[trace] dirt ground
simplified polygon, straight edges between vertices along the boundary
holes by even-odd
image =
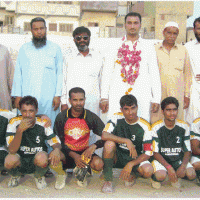
[[[113,173],[114,177],[114,190],[115,190],[113,194],[105,194],[101,192],[101,188],[103,184],[103,182],[99,177],[100,174],[95,174],[91,177],[87,177],[88,185],[86,188],[82,188],[77,185],[74,176],[68,173],[68,176],[66,180],[66,185],[64,189],[60,190],[56,190],[54,187],[55,181],[55,177],[50,178],[46,178],[47,183],[48,185],[46,189],[40,190],[37,189],[32,175],[27,175],[20,180],[19,186],[12,188],[8,188],[7,183],[8,185],[9,176],[0,176],[0,197],[3,198],[65,198],[196,198],[200,196],[200,187],[196,185],[195,181],[182,180],[182,187],[179,189],[173,188],[168,180],[163,183],[161,189],[157,190],[151,187],[150,183],[150,179],[144,179],[139,177],[136,181],[135,185],[129,188],[125,187],[123,181],[119,180],[119,176],[120,170],[115,169]]]

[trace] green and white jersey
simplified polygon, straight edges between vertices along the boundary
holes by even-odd
[[[8,123],[10,119],[16,116],[16,114],[8,110],[2,109],[0,109],[0,150],[6,150],[5,146],[6,144],[6,131]]]
[[[168,129],[165,125],[164,120],[160,120],[158,121],[152,125],[153,139],[153,152],[155,152],[160,153],[167,162],[173,162],[179,160],[183,158],[184,152],[191,151],[190,138],[190,132],[189,125],[185,122],[180,120],[176,120],[174,128],[170,129]]]
[[[199,141],[200,141],[200,118],[197,118],[196,121],[195,119],[191,125],[191,130],[190,134],[191,136],[191,140],[195,139]]]
[[[27,156],[34,155],[39,152],[43,151],[47,151],[47,147],[45,143],[45,140],[47,140],[47,143],[51,146],[57,143],[60,143],[60,140],[57,135],[54,134],[52,129],[50,127],[46,128],[44,126],[46,119],[42,122],[40,118],[37,117],[36,120],[34,127],[28,129],[22,133],[22,138],[21,142],[20,147],[17,153],[21,156],[25,157]],[[6,138],[7,146],[9,146],[12,141],[15,137],[16,131],[22,119],[22,117],[16,117],[11,119],[8,125],[6,134]]]
[[[152,138],[151,127],[149,123],[145,120],[141,118],[140,117],[136,123],[130,124],[126,121],[122,113],[115,113],[109,120],[107,124],[103,130],[107,132],[123,138],[127,138],[131,140],[134,145],[135,145],[138,156],[144,153],[147,155],[152,156]],[[130,154],[126,144],[118,144],[118,149],[119,147],[120,151],[124,153],[124,158],[127,157],[127,161]]]

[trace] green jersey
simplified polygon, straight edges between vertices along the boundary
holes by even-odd
[[[176,120],[175,125],[172,129],[168,129],[165,125],[164,120],[159,120],[159,121],[155,123],[152,125],[153,137],[153,152],[155,152],[160,153],[167,162],[172,162],[180,160],[182,160],[184,153],[184,152],[191,151],[190,140],[190,132],[189,125],[185,122],[180,120]]]
[[[44,124],[46,122],[42,122],[40,118],[37,117],[36,120],[34,127],[30,128],[23,132],[22,137],[21,143],[19,149],[17,153],[21,156],[24,157],[28,157],[42,151],[47,151],[47,147],[45,143],[45,140],[47,140],[47,143],[51,146],[57,143],[61,143],[57,135],[55,135],[50,127],[46,128],[45,129]],[[12,141],[15,137],[16,131],[22,119],[22,117],[16,117],[11,119],[8,125],[6,135],[7,146],[9,146]]]

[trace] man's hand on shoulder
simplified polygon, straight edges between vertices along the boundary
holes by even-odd
[[[19,109],[19,102],[22,97],[17,97],[15,98],[15,102],[14,105],[15,103],[15,108]]]
[[[57,148],[55,148],[49,155],[49,160],[52,166],[53,164],[54,168],[56,166],[59,164],[61,158],[60,154],[60,150]]]
[[[89,160],[87,159],[91,160],[93,154],[96,149],[96,145],[94,144],[90,145],[82,154],[83,157],[84,155],[84,160]]]
[[[126,142],[127,148],[128,148],[130,152],[130,155],[134,160],[137,156],[137,152],[135,148],[135,146],[130,139],[127,139]]]
[[[99,106],[102,111],[102,113],[107,113],[109,108],[109,103],[108,99],[106,99],[102,98],[100,101]]]
[[[57,110],[60,104],[60,98],[61,97],[57,96],[53,98],[53,102],[52,107],[54,107],[54,111]]]
[[[158,112],[160,104],[156,103],[151,103],[151,112],[155,113]]]
[[[63,111],[67,109],[68,109],[68,105],[67,104],[63,104],[62,106],[61,104],[61,111]]]
[[[18,128],[18,130],[24,132],[25,131],[33,125],[30,121],[30,119],[26,118],[22,118],[22,119]]]
[[[184,109],[187,109],[189,106],[190,102],[190,98],[189,97],[185,97],[184,95]]]

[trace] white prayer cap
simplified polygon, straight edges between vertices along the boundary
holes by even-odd
[[[178,23],[171,21],[173,22],[170,22],[166,23],[164,29],[168,27],[175,27],[179,29]]]

